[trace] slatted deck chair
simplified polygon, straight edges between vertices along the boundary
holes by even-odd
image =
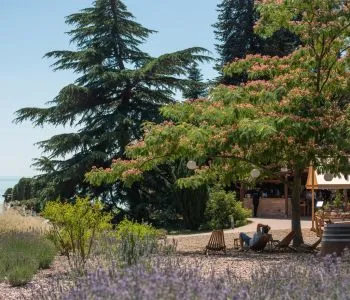
[[[273,249],[277,250],[286,249],[294,249],[289,246],[291,242],[295,237],[296,233],[295,231],[291,231],[281,240],[274,240],[272,241],[273,245]]]
[[[265,248],[268,242],[269,242],[269,238],[268,235],[262,235],[254,245],[250,246],[250,249],[257,252],[262,252]]]
[[[302,244],[299,246],[298,247],[290,246],[290,248],[298,252],[313,252],[318,250],[317,247],[321,242],[322,241],[322,237],[320,237],[315,243],[311,244]]]
[[[306,250],[312,252],[316,250],[317,250],[317,246],[321,243],[322,239],[322,237],[320,237],[316,242],[310,245],[311,244],[301,244],[300,246],[301,248]]]
[[[208,244],[205,249],[205,254],[207,255],[209,251],[223,251],[226,255],[226,247],[225,243],[223,230],[222,229],[220,230],[215,230],[213,231],[209,240]]]

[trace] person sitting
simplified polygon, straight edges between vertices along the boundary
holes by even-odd
[[[252,238],[247,235],[247,234],[242,232],[239,234],[240,250],[241,251],[245,250],[244,249],[244,243],[249,247],[254,247],[255,245],[263,235],[267,235],[270,229],[271,229],[270,226],[262,224],[258,223],[260,224],[257,224],[257,230],[254,234]]]

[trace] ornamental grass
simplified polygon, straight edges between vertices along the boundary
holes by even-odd
[[[13,209],[9,209],[5,212],[0,214],[0,233],[12,231],[19,232],[31,232],[44,233],[48,231],[50,227],[46,220],[40,217],[23,216],[17,211]]]

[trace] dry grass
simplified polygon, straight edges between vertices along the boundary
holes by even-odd
[[[27,216],[23,216],[17,211],[12,209],[8,209],[8,210],[0,215],[0,232],[7,232],[11,231],[24,232],[33,231],[41,233],[47,232],[50,228],[50,226],[44,218],[38,217]]]

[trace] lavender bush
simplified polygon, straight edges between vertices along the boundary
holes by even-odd
[[[176,249],[176,245],[175,241],[169,243],[164,233],[147,224],[141,224],[124,219],[118,226],[116,232],[112,231],[106,231],[102,234],[98,235],[97,241],[93,249],[93,255],[95,260],[101,265],[107,265],[112,263],[120,268],[136,264],[141,260],[156,255],[173,254]]]
[[[202,277],[200,268],[185,268],[180,266],[177,261],[169,260],[162,262],[159,261],[154,264],[142,264],[134,265],[126,269],[111,269],[106,271],[101,269],[81,279],[74,288],[61,294],[57,299],[134,299],[142,299],[146,300],[161,299],[230,299],[234,295],[232,287],[228,284],[230,280],[207,280]],[[44,297],[41,299],[52,299],[49,297]]]
[[[16,286],[24,285],[33,278],[38,269],[44,269],[49,268],[57,252],[53,244],[42,236],[34,232],[14,232],[7,232],[0,234],[0,281],[7,280],[11,285]]]
[[[206,273],[201,265],[197,263],[191,266],[179,259],[148,260],[148,263],[138,264],[125,269],[111,268],[107,270],[99,269],[80,279],[74,287],[61,293],[57,298],[66,300],[83,299],[143,299],[147,300],[154,299],[213,299],[217,300],[224,299],[262,300],[269,299],[350,299],[349,255],[342,259],[331,257],[324,259],[317,257],[296,257],[296,261],[269,267],[263,264],[253,275],[249,280],[241,280],[234,275],[234,270],[229,270],[224,274]],[[40,299],[52,299],[52,292],[49,297],[41,295]]]

